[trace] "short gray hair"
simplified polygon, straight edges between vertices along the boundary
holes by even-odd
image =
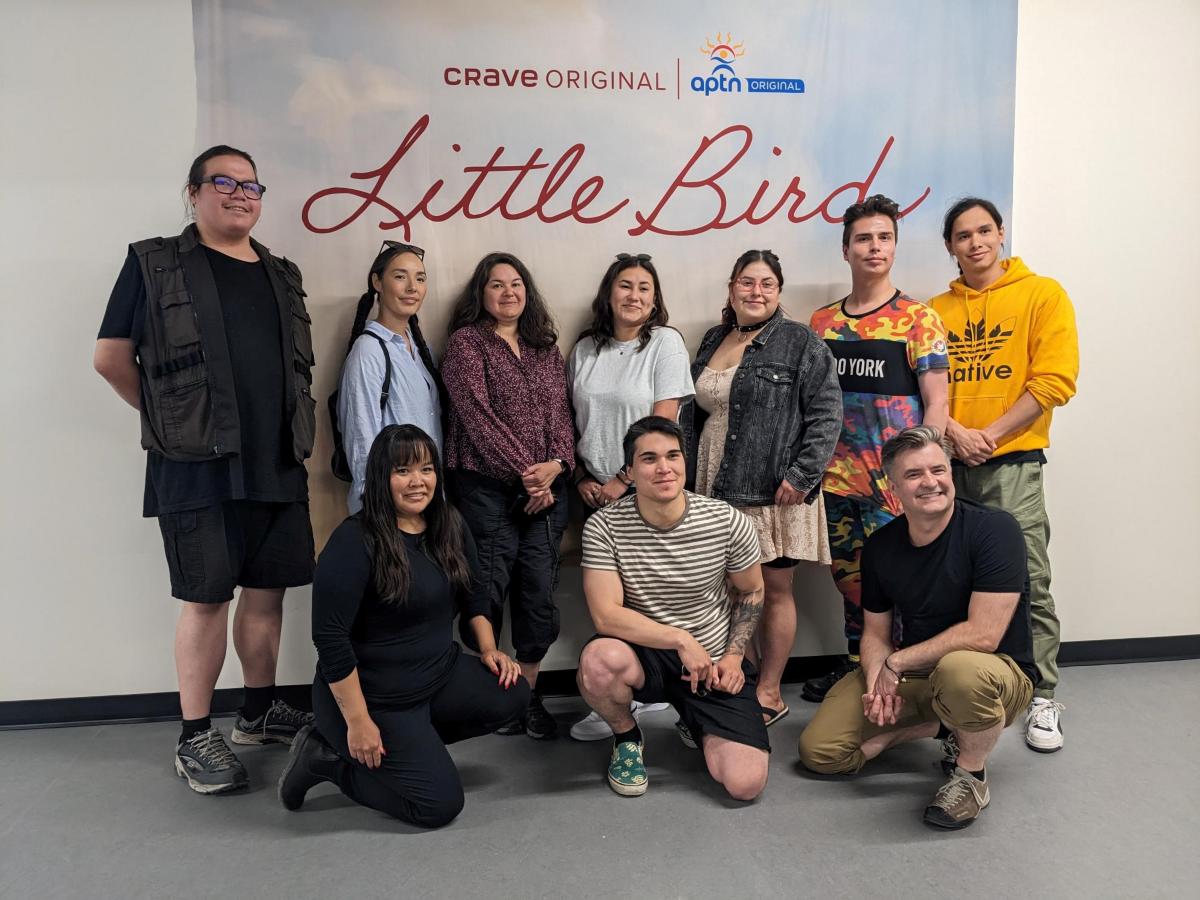
[[[885,442],[882,449],[881,460],[885,473],[890,474],[893,463],[901,454],[920,449],[932,444],[939,445],[949,461],[952,456],[952,451],[949,443],[937,428],[925,424],[904,429]]]

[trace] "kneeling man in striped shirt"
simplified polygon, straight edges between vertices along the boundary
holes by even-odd
[[[755,692],[757,671],[743,656],[764,606],[758,537],[748,518],[725,502],[684,491],[685,463],[682,432],[676,422],[653,415],[633,423],[624,439],[625,468],[637,492],[595,512],[583,529],[583,584],[588,607],[598,633],[582,650],[577,679],[582,696],[613,730],[614,744],[607,775],[612,790],[624,796],[640,796],[647,788],[642,734],[630,711],[631,700],[672,703],[682,717],[678,727],[685,744],[702,748],[709,773],[733,799],[752,801],[763,791],[768,775],[769,740]]]

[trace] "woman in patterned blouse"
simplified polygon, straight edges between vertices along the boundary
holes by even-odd
[[[517,662],[535,692],[525,719],[499,731],[544,739],[556,737],[556,724],[543,706],[535,685],[541,661],[559,633],[559,617],[553,596],[559,561],[559,545],[568,514],[567,486],[574,463],[574,438],[563,357],[558,349],[555,325],[525,265],[510,253],[492,253],[482,258],[454,307],[442,371],[450,402],[444,457],[457,503],[476,540],[484,580],[489,588],[492,625],[500,633],[505,595],[510,596],[512,641]],[[471,634],[462,635],[471,646]]]

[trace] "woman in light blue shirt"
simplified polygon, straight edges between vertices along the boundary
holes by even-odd
[[[427,287],[422,248],[386,240],[370,269],[367,291],[361,296],[340,381],[337,413],[352,481],[347,503],[351,516],[361,509],[366,462],[373,440],[386,425],[414,424],[432,437],[440,452],[443,448],[441,385],[432,355],[418,326],[417,314],[425,298]],[[386,401],[381,403],[390,360],[391,376]],[[379,312],[373,321],[366,320],[377,302]]]

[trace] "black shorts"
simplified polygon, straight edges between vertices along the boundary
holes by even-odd
[[[683,666],[676,651],[648,648],[624,641],[633,650],[644,672],[644,685],[634,691],[634,699],[644,703],[671,702],[699,746],[701,737],[707,734],[770,752],[770,744],[760,705],[756,697],[757,669],[744,658],[741,666],[746,680],[741,691],[736,695],[717,690],[704,692],[702,684],[699,693],[692,694],[689,682],[682,680]],[[605,636],[595,635],[590,641]]]
[[[216,504],[196,510],[165,514],[158,517],[170,574],[172,595],[179,600],[202,603],[223,603],[231,600],[236,586],[271,589],[311,584],[314,567],[314,544],[307,502],[276,503],[236,500]]]
[[[760,566],[773,569],[782,569],[795,568],[799,563],[800,560],[785,556],[780,556],[768,561],[762,562]]]

